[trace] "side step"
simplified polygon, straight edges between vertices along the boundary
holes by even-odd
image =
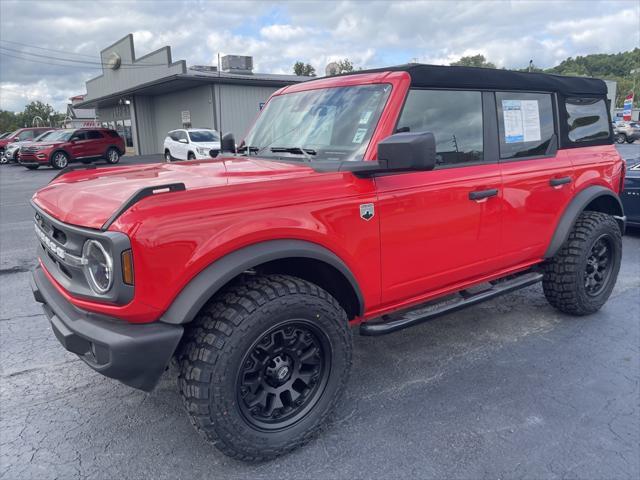
[[[448,313],[473,305],[500,295],[508,293],[534,284],[542,280],[543,273],[529,271],[525,273],[512,276],[471,287],[449,296],[419,306],[411,310],[397,314],[385,315],[379,320],[362,323],[360,327],[360,334],[367,336],[376,336],[390,333],[422,323]]]

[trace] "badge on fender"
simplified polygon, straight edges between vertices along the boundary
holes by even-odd
[[[366,204],[361,204],[360,207],[360,214],[361,218],[367,221],[371,220],[374,216],[375,214],[374,209],[374,205],[373,203],[370,203]]]

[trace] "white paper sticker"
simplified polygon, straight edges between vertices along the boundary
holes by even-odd
[[[364,112],[363,112],[360,119],[359,124],[368,124],[372,114],[372,111],[366,111]]]
[[[541,131],[538,100],[502,100],[503,112],[505,143],[532,142],[541,140]]]
[[[524,141],[526,142],[541,141],[541,131],[539,109],[538,100],[521,100],[524,130]]]
[[[358,128],[353,138],[352,143],[362,143],[363,140],[367,132],[367,128]]]

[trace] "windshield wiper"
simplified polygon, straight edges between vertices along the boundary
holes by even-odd
[[[312,161],[311,155],[316,155],[317,153],[315,150],[307,148],[295,147],[273,147],[269,150],[274,153],[282,152],[287,153],[302,155],[309,161]]]

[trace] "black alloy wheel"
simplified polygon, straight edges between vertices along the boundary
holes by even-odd
[[[604,234],[596,239],[591,248],[586,261],[586,267],[584,273],[585,292],[591,296],[596,296],[600,294],[608,283],[612,270],[613,263],[612,260],[612,240],[609,234]]]
[[[245,355],[239,370],[237,382],[238,405],[245,420],[252,427],[265,431],[272,431],[287,428],[303,418],[315,405],[322,395],[330,374],[331,345],[327,336],[314,325],[303,319],[292,319],[275,326],[254,343]]]

